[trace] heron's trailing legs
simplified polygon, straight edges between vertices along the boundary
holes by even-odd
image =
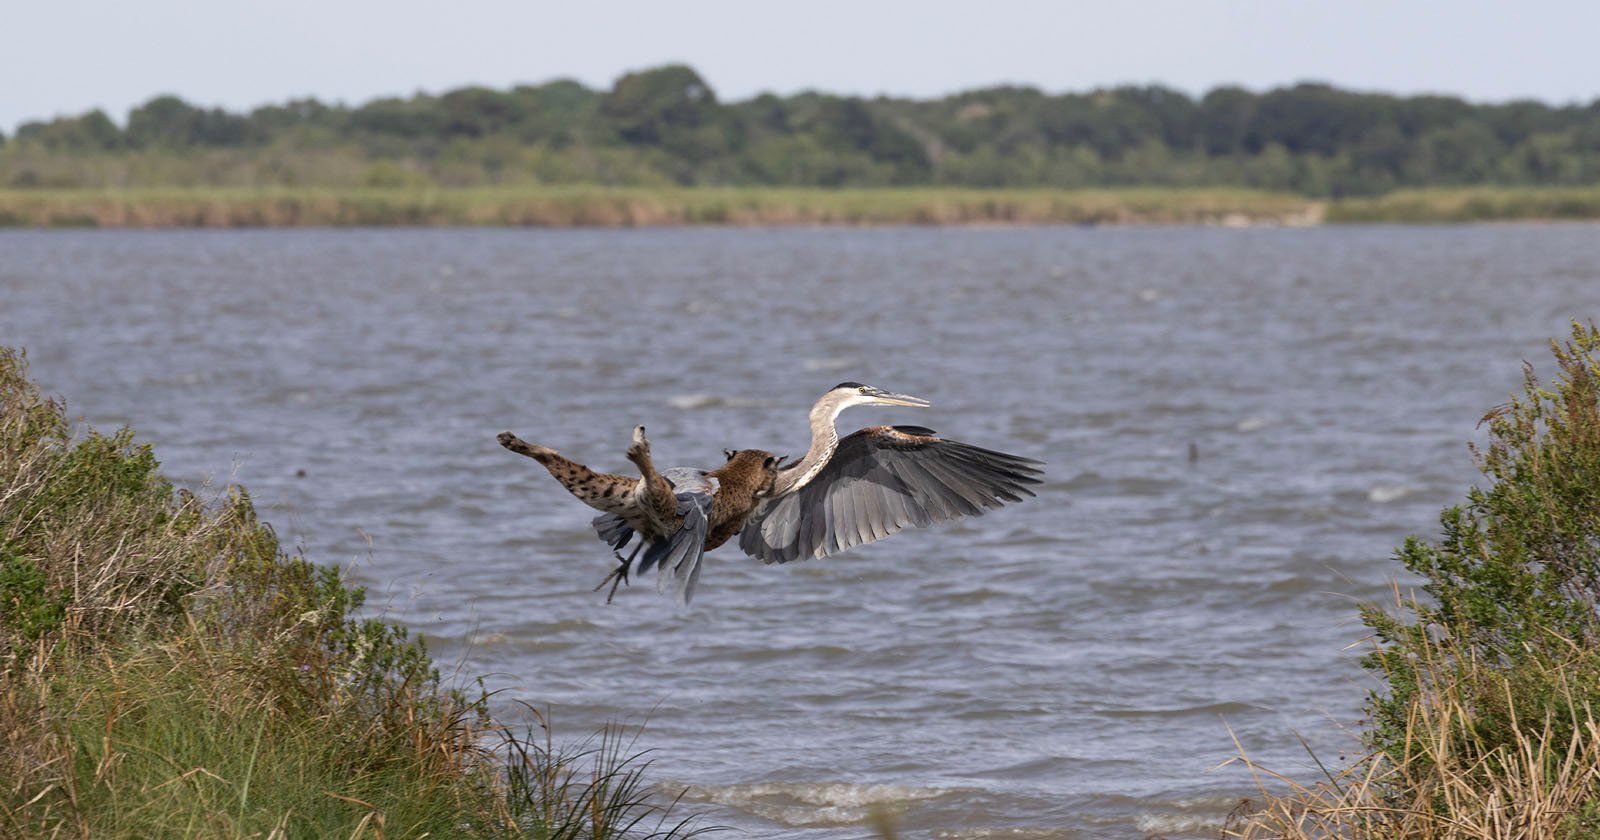
[[[614,557],[620,561],[620,565],[611,571],[592,591],[598,593],[608,582],[612,584],[605,601],[609,605],[612,601],[619,585],[629,583],[629,575],[632,563],[644,546],[644,541],[641,540],[627,558],[623,558],[620,552],[614,552]]]

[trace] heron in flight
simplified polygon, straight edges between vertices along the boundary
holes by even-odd
[[[645,549],[639,572],[660,563],[663,588],[668,575],[675,577],[680,601],[687,604],[699,572],[700,556],[737,533],[740,550],[768,564],[830,556],[911,528],[972,516],[1036,494],[1028,487],[1040,483],[1041,465],[1038,461],[939,437],[933,430],[918,426],[872,426],[840,438],[835,424],[841,412],[856,405],[928,407],[928,400],[846,381],[827,391],[810,409],[811,444],[803,458],[787,465],[764,450],[724,451],[730,461],[721,471],[667,470],[667,485],[652,484],[647,443],[642,458],[637,457],[644,430],[639,426],[629,456],[646,476],[638,480],[595,474],[542,447],[533,447],[505,431],[499,438],[504,447],[541,461],[578,499],[604,512],[592,521],[599,536],[617,552],[622,564],[601,586],[619,576],[625,582],[635,555]],[[626,560],[619,553],[637,532],[642,540]],[[665,511],[670,490],[674,515],[644,515],[640,509]],[[599,485],[615,488],[602,497]]]
[[[846,381],[825,392],[810,410],[811,443],[803,458],[780,469],[772,491],[760,500],[741,530],[739,547],[747,554],[769,564],[829,556],[910,528],[972,516],[1034,494],[1028,486],[1040,483],[1041,462],[940,437],[933,430],[916,425],[866,427],[840,439],[836,426],[838,415],[849,407],[865,405],[928,407],[927,400]]]

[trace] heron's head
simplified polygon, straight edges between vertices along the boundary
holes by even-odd
[[[876,387],[855,382],[845,382],[835,386],[822,399],[836,406],[837,410],[860,405],[884,405],[927,408],[930,404],[927,400],[909,395],[889,392]]]

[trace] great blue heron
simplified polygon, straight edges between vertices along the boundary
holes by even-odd
[[[904,529],[969,516],[1035,495],[1027,486],[1039,483],[1042,465],[1038,461],[938,437],[933,430],[917,426],[873,426],[839,439],[836,418],[847,408],[860,405],[927,407],[929,401],[853,382],[843,382],[822,395],[809,412],[812,439],[805,457],[780,469],[772,493],[761,500],[741,530],[739,545],[744,552],[767,563],[820,558],[887,537]]]
[[[703,552],[716,548],[740,530],[759,497],[772,491],[780,458],[761,450],[724,450],[728,461],[715,471],[681,468],[656,471],[644,426],[636,426],[626,457],[640,469],[640,478],[596,472],[547,447],[526,442],[507,430],[497,437],[503,447],[538,461],[576,498],[604,513],[593,522],[602,540],[613,546],[621,563],[595,590],[612,583],[608,604],[620,583],[626,582],[634,560],[643,551],[637,571],[644,572],[659,564],[658,588],[665,589],[671,580],[680,602],[687,604],[697,581]],[[619,552],[638,533],[640,541],[625,560]]]
[[[601,538],[619,552],[622,564],[608,579],[626,580],[633,558],[644,548],[640,572],[660,563],[663,587],[670,574],[682,602],[688,602],[700,567],[700,553],[713,549],[737,532],[742,551],[767,563],[824,557],[911,528],[973,515],[1034,495],[1028,486],[1039,483],[1041,462],[938,437],[931,429],[915,426],[873,426],[839,438],[835,422],[844,409],[860,405],[927,407],[927,400],[847,381],[827,391],[810,410],[811,443],[804,457],[786,466],[763,450],[725,451],[730,461],[720,471],[670,470],[663,473],[670,487],[651,483],[648,445],[639,426],[629,456],[646,476],[638,480],[596,474],[541,447],[532,447],[506,431],[499,437],[503,446],[541,461],[578,498],[605,512],[592,522]],[[637,531],[642,542],[626,560],[620,552]],[[670,491],[676,519],[662,514]]]

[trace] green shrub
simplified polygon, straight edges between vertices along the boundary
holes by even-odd
[[[1407,540],[1396,554],[1402,565],[1422,579],[1422,594],[1397,594],[1392,611],[1375,606],[1362,610],[1377,645],[1365,662],[1384,682],[1369,698],[1368,754],[1308,785],[1269,771],[1240,756],[1262,783],[1262,807],[1223,833],[1242,840],[1474,840],[1516,837],[1592,840],[1600,836],[1600,723],[1593,712],[1600,699],[1600,378],[1600,334],[1593,325],[1574,324],[1570,342],[1552,345],[1560,373],[1548,388],[1527,368],[1522,395],[1488,414],[1489,445],[1474,452],[1487,483],[1470,491],[1465,504],[1444,510],[1439,541]]]
[[[30,646],[59,629],[65,617],[67,597],[65,592],[51,592],[44,571],[34,559],[23,556],[5,543],[0,543],[0,625],[11,629],[14,656],[26,656]]]
[[[1470,490],[1466,504],[1444,510],[1438,543],[1409,538],[1397,553],[1400,564],[1424,580],[1425,599],[1403,599],[1400,615],[1370,607],[1363,615],[1381,645],[1365,663],[1384,678],[1386,690],[1371,697],[1371,745],[1396,765],[1420,775],[1432,772],[1413,739],[1418,707],[1445,695],[1461,706],[1466,724],[1454,730],[1452,754],[1471,759],[1492,775],[1530,727],[1549,728],[1548,750],[1563,754],[1576,733],[1593,722],[1592,705],[1600,700],[1600,455],[1600,335],[1592,325],[1574,324],[1571,341],[1552,345],[1560,373],[1548,388],[1527,367],[1522,395],[1488,414],[1489,446],[1474,452],[1488,485]]]

